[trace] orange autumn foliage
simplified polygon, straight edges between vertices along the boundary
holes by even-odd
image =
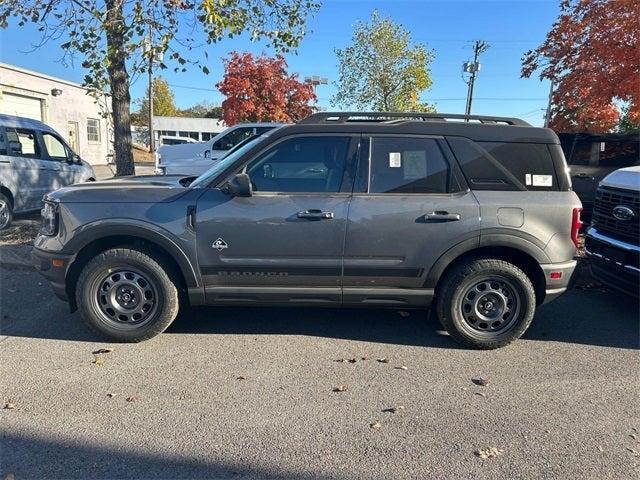
[[[310,115],[312,111],[309,102],[315,100],[316,96],[310,84],[298,81],[298,74],[288,74],[286,61],[281,55],[272,58],[262,55],[256,58],[250,53],[231,52],[228,58],[224,60],[225,70],[224,79],[215,86],[227,97],[222,103],[223,119],[228,126],[241,122],[294,122]]]
[[[529,77],[540,68],[540,78],[552,80],[555,86],[552,100],[551,127],[558,131],[607,132],[615,128],[620,120],[619,104],[626,103],[629,107],[628,119],[633,122],[640,122],[640,0],[562,0],[561,13],[542,45],[535,50],[527,53],[523,60],[522,76]]]

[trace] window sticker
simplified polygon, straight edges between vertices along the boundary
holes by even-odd
[[[404,170],[403,168],[404,179],[408,180],[426,178],[427,172],[426,152],[422,149],[417,151],[405,151],[404,154]]]
[[[553,179],[552,175],[533,175],[532,178],[532,185],[538,187],[551,187],[552,185],[552,179]]]
[[[399,152],[390,152],[389,155],[389,167],[394,168],[400,168],[401,166],[401,153]]]

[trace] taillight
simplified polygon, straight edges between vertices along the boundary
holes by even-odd
[[[578,239],[579,232],[583,224],[581,220],[581,216],[582,208],[574,208],[572,213],[571,232],[571,239],[575,246],[579,249],[579,237]]]

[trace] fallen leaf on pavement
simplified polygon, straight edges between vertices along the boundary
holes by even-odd
[[[380,429],[382,425],[377,421],[375,421],[369,425],[371,429]]]
[[[389,363],[389,360],[385,357],[381,357],[383,358],[379,358],[378,357],[377,362],[382,363]]]
[[[111,353],[112,352],[115,350],[111,348],[102,348],[92,352],[94,355]]]
[[[345,392],[348,388],[348,386],[344,384],[342,384],[338,386],[333,388],[333,392]]]
[[[341,363],[345,363],[347,360],[343,358],[338,359],[334,360],[336,362]]]
[[[104,358],[99,356],[95,356],[95,357],[92,363],[100,366],[104,364]]]
[[[364,356],[363,357],[362,355],[361,360],[364,361],[368,360],[368,357]]]
[[[10,400],[11,401],[6,402],[4,408],[4,409],[11,410],[16,408],[14,403]]]
[[[136,402],[138,398],[135,396],[130,396],[126,398],[126,401],[130,403],[132,402]]]
[[[604,450],[602,446],[601,445],[597,445],[599,446],[597,447],[599,451],[600,452],[604,452]]]
[[[357,362],[356,358],[350,358],[352,359],[348,359],[347,362],[350,363],[355,363]]]
[[[487,386],[490,382],[490,380],[486,378],[480,377],[474,377],[476,378],[472,378],[472,382],[476,385],[483,386]]]
[[[404,410],[405,407],[401,405],[400,405],[396,407],[391,407],[383,409],[382,410],[383,413],[396,413],[401,410]]]
[[[401,366],[396,366],[395,369],[402,370],[407,370],[408,368],[408,367],[403,365]]]
[[[627,450],[632,453],[638,455],[639,452],[634,449],[630,447],[626,447]]]
[[[503,454],[504,450],[503,449],[499,449],[495,447],[490,447],[490,448],[475,450],[474,454],[480,458],[484,459],[493,458],[497,457]]]
[[[476,395],[483,397],[486,397],[486,394],[482,392],[475,392],[475,396]]]
[[[107,393],[107,397],[112,398],[116,396],[118,394],[114,393]]]
[[[241,375],[239,376],[237,376],[236,379],[239,380],[246,380],[246,377]]]

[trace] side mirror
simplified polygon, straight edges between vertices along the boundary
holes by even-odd
[[[209,150],[205,150],[204,155],[205,158],[209,158],[211,155],[211,151]]]
[[[240,173],[235,175],[225,186],[223,190],[228,194],[235,197],[252,197],[252,188],[251,181],[249,175],[244,173]]]

